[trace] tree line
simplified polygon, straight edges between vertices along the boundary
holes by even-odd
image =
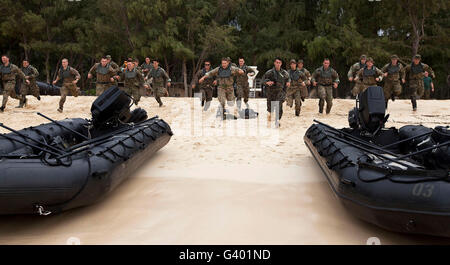
[[[261,73],[272,67],[274,57],[281,57],[286,65],[291,58],[304,60],[306,68],[311,71],[320,66],[324,57],[331,58],[332,67],[341,75],[341,83],[337,95],[344,97],[350,94],[350,84],[347,79],[348,68],[363,54],[373,57],[378,68],[389,62],[390,54],[397,54],[403,64],[409,64],[413,54],[420,53],[424,62],[430,65],[436,72],[435,96],[439,98],[450,98],[448,80],[450,65],[450,30],[449,3],[445,0],[398,0],[394,1],[342,0],[177,0],[0,0],[0,51],[10,55],[12,62],[17,64],[26,57],[41,73],[39,79],[49,82],[53,80],[62,58],[68,58],[71,65],[82,73],[81,89],[89,88],[90,84],[86,77],[90,67],[104,55],[109,54],[120,64],[129,57],[139,58],[141,63],[145,57],[157,58],[175,82],[183,82],[187,96],[192,94],[190,87],[194,75],[202,66],[205,58],[217,65],[222,57],[229,56],[236,62],[239,56],[245,57],[248,65],[256,65]]]

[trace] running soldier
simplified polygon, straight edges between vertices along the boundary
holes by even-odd
[[[247,108],[248,108],[249,90],[248,75],[253,76],[255,75],[255,71],[251,68],[246,65],[245,66],[245,61],[243,57],[239,57],[239,64],[238,68],[244,71],[244,73],[245,74],[236,76],[236,100],[237,106],[240,111],[241,107],[241,99],[244,98],[244,103],[245,103]]]
[[[58,72],[56,79],[53,82],[54,86],[61,79],[63,83],[60,91],[61,97],[59,103],[59,108],[56,110],[61,113],[63,112],[63,107],[66,100],[67,95],[70,93],[72,96],[77,97],[79,93],[79,89],[76,84],[81,77],[79,73],[76,69],[69,66],[68,63],[68,59],[63,58],[62,61],[62,65]]]
[[[0,67],[0,72],[2,81],[3,89],[3,96],[2,105],[0,108],[0,112],[3,112],[6,106],[9,96],[16,99],[20,99],[16,94],[15,88],[16,82],[16,77],[19,76],[25,83],[30,84],[30,80],[27,80],[23,72],[15,65],[10,63],[9,56],[5,55],[1,56],[2,64]]]
[[[306,83],[308,79],[302,71],[297,68],[297,64],[295,59],[291,59],[290,64],[290,69],[288,72],[290,77],[291,83],[290,81],[290,86],[287,90],[286,100],[289,107],[293,108],[293,103],[295,100],[295,115],[298,116],[300,115],[302,101],[304,101],[308,94]]]
[[[39,89],[36,82],[36,78],[40,75],[37,69],[31,65],[27,59],[24,59],[22,63],[22,67],[21,69],[29,83],[25,82],[24,81],[21,85],[20,92],[20,102],[18,108],[20,108],[24,107],[27,103],[26,95],[30,93],[34,96],[39,100],[41,99]]]
[[[297,62],[297,67],[307,78],[307,80],[305,82],[307,89],[309,89],[311,84],[311,74],[304,66],[304,61],[301,59],[300,58]],[[307,91],[308,93],[308,90]]]
[[[142,87],[147,88],[149,87],[144,83],[144,78],[142,74],[135,66],[132,60],[127,61],[127,66],[119,75],[115,76],[115,79],[124,81],[124,86],[120,88],[126,93],[133,98],[133,101],[137,106],[140,100],[141,96],[140,91]]]
[[[204,68],[198,71],[194,77],[192,88],[195,92],[201,92],[202,94],[202,98],[201,105],[205,108],[202,110],[206,111],[209,109],[212,99],[213,94],[214,78],[207,78],[204,82],[200,84],[199,81],[205,74],[211,70],[211,63],[209,60],[205,60],[204,64]]]
[[[423,82],[424,72],[429,72],[434,79],[435,77],[434,72],[430,66],[421,62],[421,57],[419,54],[415,54],[412,64],[406,65],[403,69],[402,78],[402,82],[405,83],[407,79],[410,91],[410,95],[413,111],[417,111],[417,98],[423,97],[424,91],[424,84]]]
[[[348,80],[351,82],[355,81],[354,88],[353,86],[352,92],[353,96],[355,96],[359,94],[362,90],[363,88],[362,81],[360,80],[355,80],[355,78],[357,74],[358,71],[365,67],[366,63],[367,56],[363,54],[363,55],[360,56],[360,61],[352,65],[349,70],[347,76],[348,76]]]
[[[386,105],[386,109],[388,106],[388,102],[390,98],[393,101],[395,101],[395,97],[400,95],[402,91],[402,87],[400,81],[400,75],[403,70],[403,65],[398,62],[398,55],[391,55],[391,62],[385,65],[381,70],[383,72],[384,80],[384,93]]]
[[[334,69],[330,67],[330,60],[326,57],[323,62],[323,66],[320,67],[315,70],[312,76],[312,82],[314,87],[318,85],[319,107],[319,113],[322,115],[325,101],[327,102],[326,113],[329,114],[333,104],[333,88],[337,89],[339,82],[340,82],[338,73]]]
[[[374,61],[370,56],[366,61],[366,66],[365,66],[357,72],[357,74],[354,80],[356,81],[360,81],[362,85],[362,86],[359,87],[361,88],[359,92],[360,93],[364,91],[369,87],[373,86],[377,86],[377,82],[381,82],[383,74],[383,72],[376,67],[374,65]]]
[[[199,83],[202,84],[206,78],[215,78],[217,79],[213,82],[217,82],[218,88],[218,99],[220,103],[220,109],[219,111],[223,117],[223,119],[226,119],[226,115],[225,103],[229,106],[234,106],[234,102],[235,98],[233,85],[235,76],[244,74],[244,71],[236,67],[231,65],[230,58],[222,58],[221,62],[221,66],[217,67],[214,69],[208,72],[202,77],[199,79]],[[235,116],[237,116],[237,111],[235,108]]]
[[[142,71],[145,77],[148,74],[152,67],[152,65],[151,61],[149,57],[146,57],[144,62],[142,63],[141,68]]]
[[[95,74],[96,76],[96,96],[99,96],[110,87],[114,85],[115,85],[115,81],[114,77],[117,73],[117,71],[113,69],[111,65],[109,64],[108,63],[106,58],[102,58],[100,63],[97,63],[92,66],[88,74],[88,79],[91,79]]]
[[[153,66],[151,70],[149,72],[146,79],[150,79],[150,81],[152,85],[153,92],[156,100],[159,104],[159,107],[164,107],[161,97],[165,96],[169,96],[168,92],[166,88],[166,83],[169,88],[171,84],[171,80],[169,76],[165,70],[159,66],[159,62],[156,58],[153,61]]]
[[[284,101],[286,97],[286,89],[289,89],[291,80],[287,71],[281,68],[282,64],[282,60],[279,58],[275,58],[274,63],[274,67],[266,72],[264,75],[263,80],[266,86],[267,91],[266,92],[267,98],[268,124],[271,121],[273,112],[277,112],[278,107],[278,113],[275,113],[275,126],[280,127],[281,125],[279,121],[282,117],[283,111],[282,107]]]

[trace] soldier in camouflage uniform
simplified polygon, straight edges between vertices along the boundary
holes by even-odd
[[[334,69],[330,67],[330,60],[326,57],[323,62],[323,66],[316,69],[313,74],[312,79],[313,87],[318,85],[319,107],[319,113],[322,114],[325,101],[327,102],[326,113],[329,114],[333,104],[333,88],[336,89],[340,81],[338,73]]]
[[[141,68],[142,71],[145,77],[147,75],[153,66],[152,65],[151,61],[149,57],[146,57],[144,62],[142,63]]]
[[[402,87],[400,81],[400,75],[403,70],[403,65],[398,62],[398,55],[391,55],[391,63],[386,64],[381,70],[383,72],[384,80],[384,89],[383,87],[385,97],[386,107],[387,108],[390,97],[395,102],[395,96],[400,96],[402,91]]]
[[[39,73],[37,69],[31,65],[27,59],[25,59],[22,63],[22,67],[21,69],[25,76],[26,80],[29,80],[29,85],[26,81],[21,84],[20,93],[20,102],[18,108],[22,108],[27,102],[26,95],[30,93],[34,96],[39,100],[41,99],[40,96],[40,92],[36,82],[36,78],[38,77]]]
[[[117,71],[113,69],[111,65],[109,64],[108,63],[106,58],[102,58],[100,63],[97,63],[92,66],[88,74],[88,79],[91,79],[95,74],[96,76],[96,96],[100,95],[110,87],[114,85],[115,85],[115,81],[114,77],[117,73]]]
[[[288,72],[290,77],[291,83],[290,81],[290,86],[287,90],[286,100],[289,107],[293,108],[293,103],[295,100],[295,115],[298,116],[300,115],[302,101],[304,101],[308,94],[306,83],[308,79],[302,71],[297,68],[297,64],[295,59],[291,59],[290,64],[291,69]]]
[[[240,111],[241,107],[241,99],[244,98],[244,102],[248,109],[249,89],[248,76],[250,75],[251,76],[255,75],[255,71],[251,68],[246,65],[245,66],[245,61],[243,57],[239,57],[239,64],[238,68],[244,71],[244,73],[245,74],[236,76],[236,100],[237,106]]]
[[[201,92],[202,94],[202,106],[204,106],[204,111],[207,111],[209,109],[213,94],[214,78],[207,78],[203,83],[199,84],[199,80],[208,72],[211,70],[211,63],[208,59],[204,63],[204,68],[198,71],[194,77],[194,78],[192,86],[195,92]]]
[[[351,82],[355,81],[354,88],[353,86],[352,92],[353,96],[355,96],[359,94],[363,89],[362,81],[360,80],[355,80],[356,75],[359,70],[363,68],[366,64],[366,62],[367,56],[363,54],[363,55],[360,56],[360,60],[361,61],[357,62],[351,66],[348,72],[348,80]]]
[[[120,68],[118,64],[113,61],[112,60],[111,56],[110,55],[106,55],[106,57],[108,65],[109,65],[117,72],[121,71],[120,70]]]
[[[298,70],[300,70],[307,78],[307,80],[305,82],[307,89],[310,87],[311,83],[311,74],[304,66],[304,61],[301,59],[300,58],[297,62],[297,66]]]
[[[366,66],[358,71],[356,76],[354,80],[357,81],[361,81],[362,87],[360,91],[358,92],[362,92],[364,91],[369,87],[373,86],[377,86],[377,82],[381,82],[383,74],[383,72],[376,67],[374,65],[374,61],[370,56],[366,61]]]
[[[154,95],[156,100],[159,104],[159,108],[164,106],[162,102],[161,97],[170,95],[169,94],[166,88],[166,82],[168,87],[170,87],[171,83],[171,79],[163,68],[159,67],[159,62],[156,58],[153,61],[153,66],[151,70],[149,72],[146,78],[149,79],[152,84],[152,87]]]
[[[230,58],[222,58],[221,62],[221,66],[218,67],[208,72],[201,78],[200,77],[199,83],[202,84],[206,78],[216,78],[215,82],[217,82],[218,86],[218,99],[220,103],[221,109],[222,114],[225,120],[225,103],[227,102],[229,106],[233,106],[235,98],[233,85],[234,81],[234,76],[243,75],[244,71],[230,64]],[[236,109],[235,114],[236,116],[237,111]]]
[[[16,77],[19,76],[22,80],[28,84],[30,84],[30,80],[27,80],[23,72],[15,65],[10,63],[8,55],[4,55],[1,57],[2,63],[0,70],[1,78],[3,86],[3,98],[2,105],[0,108],[0,112],[3,112],[6,106],[7,101],[9,96],[16,99],[19,99],[16,94],[15,89],[16,81]]]
[[[53,82],[54,86],[61,79],[63,83],[60,91],[61,97],[59,103],[59,107],[56,111],[63,113],[63,106],[66,100],[67,95],[70,93],[72,96],[77,97],[79,93],[79,89],[76,85],[81,77],[79,73],[76,69],[69,66],[67,59],[62,59],[62,66],[58,71],[57,78]]]
[[[135,104],[138,105],[141,97],[141,93],[140,92],[142,87],[147,88],[149,87],[145,83],[144,78],[141,72],[136,68],[134,63],[130,60],[131,61],[127,61],[127,66],[119,75],[114,78],[124,81],[124,86],[120,89],[132,97]]]
[[[276,114],[275,118],[275,122],[276,128],[280,126],[279,120],[281,119],[283,112],[282,106],[284,101],[286,97],[286,90],[289,89],[291,80],[289,74],[285,69],[281,69],[282,61],[279,57],[274,60],[274,67],[266,72],[263,77],[263,81],[266,86],[267,104],[268,118],[268,122],[271,122],[272,114],[278,106],[278,115]]]
[[[421,62],[421,57],[419,54],[415,54],[412,64],[407,65],[403,68],[402,77],[402,82],[406,84],[406,77],[408,77],[408,83],[410,91],[410,95],[413,109],[413,111],[417,111],[417,98],[423,97],[424,91],[424,84],[423,82],[424,72],[429,72],[434,79],[435,77],[434,72],[430,66]]]

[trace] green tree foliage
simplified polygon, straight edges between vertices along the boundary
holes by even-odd
[[[272,67],[273,57],[280,57],[286,62],[292,58],[304,60],[307,68],[311,71],[320,66],[324,57],[330,58],[333,66],[340,74],[342,83],[338,91],[338,96],[348,96],[351,85],[346,78],[348,68],[364,53],[374,58],[377,66],[381,67],[388,62],[391,54],[398,54],[404,64],[411,63],[411,55],[417,52],[421,54],[424,62],[432,66],[436,73],[436,96],[450,97],[447,82],[450,64],[450,33],[449,2],[444,0],[400,0],[396,1],[340,0],[157,0],[80,0],[0,0],[0,52],[10,54],[13,62],[20,65],[20,59],[27,58],[41,71],[40,80],[52,81],[62,58],[68,58],[71,65],[79,69],[83,76],[82,88],[87,88],[86,74],[91,65],[103,55],[111,54],[116,62],[121,62],[128,57],[136,57],[142,60],[146,57],[159,58],[173,80],[184,83],[186,95],[192,95],[190,83],[196,71],[200,69],[205,59],[209,59],[218,64],[221,57],[229,56],[236,62],[238,56],[244,56],[249,65],[258,65],[260,73]]]

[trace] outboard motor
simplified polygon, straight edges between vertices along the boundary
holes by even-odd
[[[378,86],[367,87],[369,88],[359,94],[356,99],[356,107],[349,112],[348,120],[350,127],[356,129],[360,129],[372,135],[374,135],[383,127],[389,116],[390,115],[385,115],[385,102],[384,93],[382,88]]]
[[[91,107],[92,120],[94,127],[101,128],[118,125],[118,123],[139,122],[143,120],[147,119],[147,115],[146,111],[140,108],[136,108],[132,113],[130,110],[132,99],[129,95],[121,90],[116,86],[112,86],[99,96],[93,103]]]

